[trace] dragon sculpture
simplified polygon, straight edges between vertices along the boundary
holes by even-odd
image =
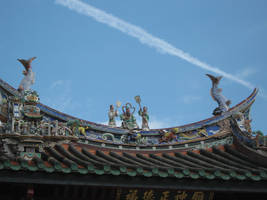
[[[21,82],[19,86],[18,91],[21,92],[28,90],[30,90],[31,85],[33,85],[35,81],[35,76],[33,70],[32,72],[31,64],[34,59],[36,59],[36,57],[33,57],[27,60],[22,59],[18,59],[19,62],[24,66],[25,70],[23,72],[24,77]]]
[[[211,79],[212,82],[211,95],[213,99],[217,102],[219,106],[213,111],[213,115],[219,115],[229,110],[229,106],[231,103],[231,101],[226,99],[222,94],[221,95],[222,89],[220,88],[218,88],[219,83],[222,78],[222,76],[220,76],[216,77],[209,74],[205,74]]]

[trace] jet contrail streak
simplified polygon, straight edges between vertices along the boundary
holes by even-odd
[[[241,79],[231,74],[225,72],[218,68],[208,64],[194,57],[180,49],[175,47],[167,42],[150,34],[143,29],[127,22],[103,11],[83,2],[76,0],[56,0],[56,3],[66,7],[79,13],[93,18],[97,21],[119,30],[124,33],[133,37],[137,38],[140,42],[156,49],[164,53],[178,57],[196,66],[211,72],[221,75],[246,87],[253,90],[254,86],[251,83]]]

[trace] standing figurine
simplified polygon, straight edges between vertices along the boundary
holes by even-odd
[[[140,95],[138,95],[134,97],[136,102],[139,106],[139,110],[138,113],[142,118],[142,129],[146,131],[149,130],[149,124],[148,126],[149,116],[147,112],[147,108],[148,107],[144,106],[142,111],[141,103],[141,99]]]
[[[118,111],[116,110],[114,110],[114,106],[112,105],[110,105],[110,109],[108,114],[109,120],[109,121],[108,125],[112,127],[116,127],[116,120],[115,119],[118,115]]]
[[[133,107],[132,106],[130,103],[126,103],[126,105],[122,107],[123,114],[120,115],[120,119],[122,120],[122,128],[125,128],[130,130],[134,129],[138,129],[139,128],[136,122],[136,120],[133,114],[135,112],[135,108]],[[133,109],[133,112],[131,113],[130,107],[131,108]]]
[[[149,122],[149,116],[147,112],[147,108],[148,107],[144,106],[142,111],[141,107],[138,112],[138,113],[142,118],[142,129],[146,131],[150,130],[149,129],[148,120]]]
[[[31,88],[31,85],[33,85],[35,81],[35,76],[33,71],[32,70],[31,65],[32,61],[37,57],[33,57],[27,60],[22,59],[18,59],[19,62],[23,64],[22,65],[26,68],[25,69],[23,72],[24,77],[21,82],[19,86],[18,91],[21,92],[28,90],[32,89]]]
[[[218,103],[219,107],[218,107],[213,111],[213,115],[219,115],[229,110],[229,106],[231,102],[232,101],[228,100],[221,94],[222,90],[221,88],[218,88],[219,83],[222,77],[223,76],[216,77],[209,74],[205,74],[211,79],[212,82],[211,95],[214,100]]]

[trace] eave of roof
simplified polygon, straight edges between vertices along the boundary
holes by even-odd
[[[89,149],[76,147],[70,144],[56,145],[54,148],[48,147],[42,155],[41,159],[37,157],[30,161],[19,158],[15,160],[10,160],[0,159],[0,170],[43,172],[50,173],[62,173],[66,174],[70,173],[77,174],[114,175],[112,176],[126,175],[132,177],[158,177],[165,178],[188,179],[197,180],[195,179],[208,180],[234,180],[267,181],[267,170],[266,166],[257,164],[250,158],[236,150],[236,147],[227,145],[218,147],[214,147],[211,149],[204,149],[197,151],[189,151],[185,153],[181,153],[177,152],[173,153],[151,154],[132,153],[120,152],[91,150]]]

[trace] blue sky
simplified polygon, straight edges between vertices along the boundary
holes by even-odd
[[[142,99],[142,105],[148,106],[153,127],[164,127],[180,125],[197,121],[210,117],[213,110],[217,105],[211,98],[209,93],[211,82],[204,74],[209,73],[214,74],[180,58],[141,43],[135,38],[105,24],[100,23],[91,17],[70,9],[60,4],[56,4],[54,0],[11,0],[0,2],[0,34],[1,78],[16,88],[22,78],[22,67],[16,59],[37,56],[33,63],[33,69],[36,74],[36,82],[33,88],[39,92],[42,103],[72,115],[96,122],[106,122],[109,105],[115,104],[118,99],[123,103],[130,102],[135,105],[134,96],[139,94]],[[263,0],[251,1],[242,0],[230,1],[197,1],[189,0],[171,1],[137,0],[133,1],[127,0],[108,1],[104,0],[83,0],[83,2],[97,8],[118,18],[141,28],[153,36],[163,40],[175,47],[188,53],[199,60],[262,89],[267,91],[266,77],[267,49],[267,15],[266,11],[267,1]],[[252,90],[239,83],[224,77],[221,84],[225,96],[231,100],[234,106],[250,94]],[[257,98],[251,113],[253,130],[262,130],[266,135],[267,131],[265,112],[267,107],[266,92]]]

